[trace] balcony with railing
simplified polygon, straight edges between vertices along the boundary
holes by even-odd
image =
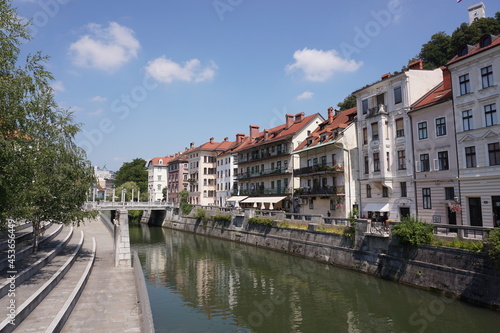
[[[285,168],[277,168],[273,169],[267,169],[258,171],[250,172],[252,171],[237,173],[235,174],[235,178],[238,180],[260,177],[265,176],[272,176],[277,175],[290,174],[292,170]]]
[[[238,195],[242,196],[247,195],[247,196],[254,195],[277,195],[281,194],[283,195],[287,195],[292,193],[292,189],[290,187],[270,188],[260,187],[258,187],[254,189],[241,189],[240,188],[239,193],[233,193],[233,195]]]
[[[308,188],[300,188],[295,190],[294,194],[300,196],[344,196],[345,194],[345,188],[344,184],[339,186],[328,186]]]
[[[324,164],[321,164],[310,166],[305,167],[297,169],[294,170],[294,176],[299,176],[315,174],[331,173],[340,172],[344,172],[344,167],[343,163],[328,163]]]
[[[290,148],[282,148],[280,149],[276,149],[274,152],[265,150],[266,151],[254,151],[250,154],[248,159],[246,155],[240,155],[238,158],[238,164],[240,165],[244,163],[249,163],[277,157],[288,155],[292,152]]]
[[[382,114],[388,114],[387,107],[388,106],[384,104],[380,104],[375,107],[371,108],[369,108],[367,114],[366,112],[365,118],[368,118],[376,116]]]

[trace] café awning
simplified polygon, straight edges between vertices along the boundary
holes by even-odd
[[[389,212],[389,204],[379,203],[368,203],[363,207],[363,211],[384,212]]]
[[[249,197],[247,196],[233,196],[227,199],[226,198],[226,203],[234,202],[234,206],[237,208],[239,208],[239,203],[243,200]]]
[[[253,203],[253,207],[257,208],[258,207],[263,208],[265,203],[269,203],[269,209],[274,209],[273,204],[277,203],[286,198],[286,196],[281,196],[279,197],[249,197],[241,201],[241,203]]]

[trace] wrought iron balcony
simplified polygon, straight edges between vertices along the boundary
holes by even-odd
[[[240,180],[243,179],[259,177],[265,176],[276,175],[288,174],[291,173],[291,170],[283,168],[278,168],[274,169],[269,169],[261,171],[248,172],[244,172],[235,174],[236,179]]]
[[[294,193],[295,195],[304,196],[310,196],[314,195],[319,196],[334,196],[345,195],[345,186],[341,185],[343,186],[330,186],[320,187],[306,188],[302,188],[296,189]]]
[[[294,176],[300,176],[309,174],[328,173],[340,172],[344,172],[344,167],[342,163],[337,163],[335,164],[329,163],[325,164],[321,164],[305,167],[299,169],[295,169],[294,172]]]

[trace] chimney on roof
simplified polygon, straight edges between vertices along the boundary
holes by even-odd
[[[238,133],[237,135],[236,133],[236,142],[239,143],[243,142],[243,141],[245,137],[246,136],[242,133]]]
[[[250,125],[250,138],[251,140],[255,139],[258,135],[259,131],[259,126],[254,125]]]
[[[443,75],[443,88],[444,90],[453,88],[452,87],[451,78],[451,74],[448,68],[444,66],[441,68]]]
[[[264,134],[264,140],[268,140],[269,135],[269,131],[266,129],[265,128],[263,132]]]
[[[305,113],[303,112],[299,113],[298,112],[295,116],[295,122],[299,122],[303,120],[305,116]]]
[[[391,77],[391,73],[387,73],[383,75],[381,77],[382,81],[383,80]]]
[[[213,144],[214,143],[214,139],[212,136],[209,140],[210,144]]]
[[[415,70],[422,70],[423,68],[423,61],[420,59],[413,62],[408,65],[408,69]]]
[[[190,148],[191,150],[194,146],[194,142],[191,142],[190,145],[189,149]]]
[[[228,137],[225,137],[224,140],[224,142],[227,142],[228,141]]]
[[[285,128],[288,129],[294,122],[294,116],[290,114],[286,114],[285,117],[286,124]]]
[[[328,124],[331,124],[333,121],[334,115],[333,111],[333,107],[329,107],[328,110]]]

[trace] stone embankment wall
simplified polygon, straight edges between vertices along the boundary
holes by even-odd
[[[231,223],[209,222],[205,223],[192,217],[186,217],[175,214],[175,210],[168,210],[162,226],[168,228],[244,243],[292,254],[376,276],[423,289],[437,291],[478,304],[500,310],[500,272],[493,261],[485,255],[449,248],[429,246],[422,246],[418,248],[401,248],[390,236],[374,235],[367,233],[368,224],[367,220],[358,220],[354,242],[342,235],[313,231],[248,224],[248,219],[254,215],[252,210],[245,211],[245,215],[232,213]],[[312,224],[309,229],[315,229]]]

